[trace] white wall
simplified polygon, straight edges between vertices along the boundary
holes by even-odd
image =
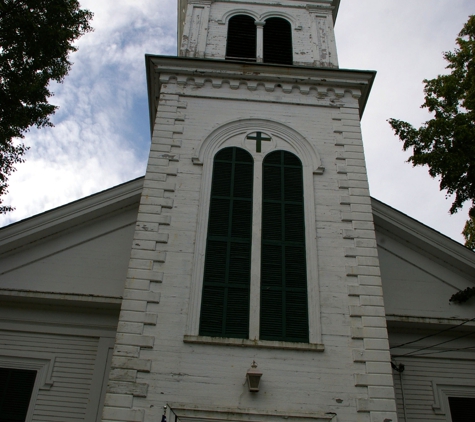
[[[37,377],[30,404],[27,421],[61,422],[66,421],[80,421],[95,422],[100,416],[101,401],[105,394],[105,388],[118,315],[118,309],[101,309],[84,306],[78,308],[67,304],[55,305],[51,301],[36,303],[10,300],[0,300],[0,366],[21,369],[33,369],[37,371]]]

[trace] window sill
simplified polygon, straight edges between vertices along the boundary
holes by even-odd
[[[244,339],[228,338],[201,336],[185,335],[183,341],[186,343],[214,345],[248,347],[267,348],[272,349],[295,350],[320,352],[324,351],[324,344],[297,343],[278,341],[254,340]]]

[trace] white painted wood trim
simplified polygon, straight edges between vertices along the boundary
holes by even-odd
[[[84,306],[95,306],[100,307],[100,305],[115,305],[119,306],[122,302],[122,298],[94,295],[89,295],[72,293],[50,292],[43,292],[28,290],[17,290],[0,288],[0,296],[8,297],[12,299],[15,298],[23,298],[33,300],[38,300],[54,302],[59,300],[66,301],[70,303],[75,302],[84,303]]]
[[[91,386],[89,393],[88,404],[86,412],[85,420],[90,421],[101,422],[102,416],[102,410],[104,403],[107,386],[108,378],[111,366],[112,354],[115,342],[115,339],[105,338],[100,338],[98,344],[98,348],[95,361]]]
[[[207,39],[209,25],[209,21],[210,9],[211,1],[207,2],[203,2],[203,11],[200,24],[201,24],[198,41],[197,50],[197,57],[205,58],[206,43]]]
[[[263,63],[263,30],[265,23],[266,22],[259,21],[255,21],[256,29],[256,61],[261,63],[262,61]]]
[[[3,330],[41,333],[46,334],[67,335],[71,335],[79,337],[98,337],[115,338],[115,329],[117,328],[109,325],[99,325],[95,326],[85,323],[78,322],[76,323],[66,322],[64,323],[51,320],[52,321],[39,321],[27,320],[23,321],[17,320],[0,319],[1,329]],[[91,312],[93,312],[95,308],[91,308]],[[71,306],[69,303],[64,304]]]
[[[296,18],[292,14],[285,12],[281,10],[275,10],[276,7],[270,6],[268,11],[263,13],[259,14],[253,9],[236,8],[227,10],[217,22],[222,25],[226,25],[231,17],[238,15],[247,15],[253,17],[257,21],[263,21],[269,18],[273,17],[277,17],[282,18],[287,20],[291,23],[292,27],[297,27],[301,25],[296,22]],[[280,8],[295,9],[296,6],[279,4]]]
[[[302,343],[294,342],[259,340],[215,337],[185,335],[183,341],[185,343],[199,344],[216,345],[228,346],[249,347],[265,348],[272,349],[291,350],[308,351],[323,352],[325,348],[323,344]]]
[[[448,397],[468,397],[472,398],[475,397],[475,381],[467,381],[454,379],[453,383],[448,383],[446,379],[434,379],[432,382],[432,386],[434,397],[434,403],[432,407],[437,415],[445,415],[448,422],[452,422]]]
[[[217,22],[222,25],[227,25],[229,21],[230,18],[236,15],[245,15],[250,16],[256,20],[259,20],[259,16],[254,10],[241,8],[233,8],[235,9],[227,10]]]
[[[271,136],[275,135],[283,139],[288,143],[290,147],[289,151],[295,153],[301,160],[304,168],[309,166],[314,174],[321,174],[324,169],[322,165],[320,156],[314,146],[304,137],[295,130],[278,122],[268,120],[248,118],[236,121],[231,121],[214,130],[201,144],[194,158],[204,164],[205,158],[214,157],[215,153],[223,147],[226,140],[241,133],[249,133],[257,131],[263,131],[268,132]]]
[[[307,273],[308,305],[309,333],[309,342],[316,344],[322,343],[320,313],[320,298],[319,283],[318,260],[316,232],[314,184],[315,175],[309,172],[303,172],[305,232]]]

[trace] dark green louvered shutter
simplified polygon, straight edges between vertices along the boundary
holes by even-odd
[[[232,147],[223,149],[216,154],[214,161],[205,262],[200,323],[200,335],[220,337],[248,338],[249,328],[249,307],[251,256],[252,219],[253,157],[243,149]]]
[[[231,18],[228,23],[226,54],[226,59],[230,60],[234,60],[256,62],[256,49],[257,31],[254,19],[252,17],[245,15],[236,15]]]
[[[262,229],[261,284],[260,338],[264,340],[276,340],[296,342],[308,342],[308,317],[307,284],[303,191],[302,163],[295,155],[285,151],[276,151],[267,155],[263,164],[263,196]]]
[[[285,19],[273,17],[266,19],[264,27],[263,42],[263,62],[266,63],[288,65],[293,65],[292,37],[291,24]]]
[[[29,404],[35,381],[37,372],[32,370],[28,370],[7,368],[0,368],[0,422],[23,422],[26,420]]]

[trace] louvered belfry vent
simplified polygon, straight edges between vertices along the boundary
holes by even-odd
[[[285,19],[273,17],[274,18],[269,18],[265,21],[263,39],[263,62],[273,64],[292,65],[293,63],[292,41],[291,30],[291,24]]]
[[[294,154],[284,151],[276,151],[267,155],[263,164],[263,200],[262,223],[261,292],[260,323],[260,339],[265,340],[275,340],[295,342],[308,342],[309,337],[308,330],[307,280],[304,217],[302,164]]]
[[[17,369],[11,368],[0,368],[0,422],[25,422],[31,397],[36,377],[37,372],[32,370]]]
[[[227,37],[226,58],[228,60],[234,60],[254,62],[256,61],[256,26],[252,17],[245,15],[236,15],[229,20]]]
[[[253,170],[253,158],[247,151],[233,146],[219,151],[214,159],[205,263],[200,326],[200,335],[217,337],[248,338],[249,330],[249,313],[251,257],[252,215]]]

